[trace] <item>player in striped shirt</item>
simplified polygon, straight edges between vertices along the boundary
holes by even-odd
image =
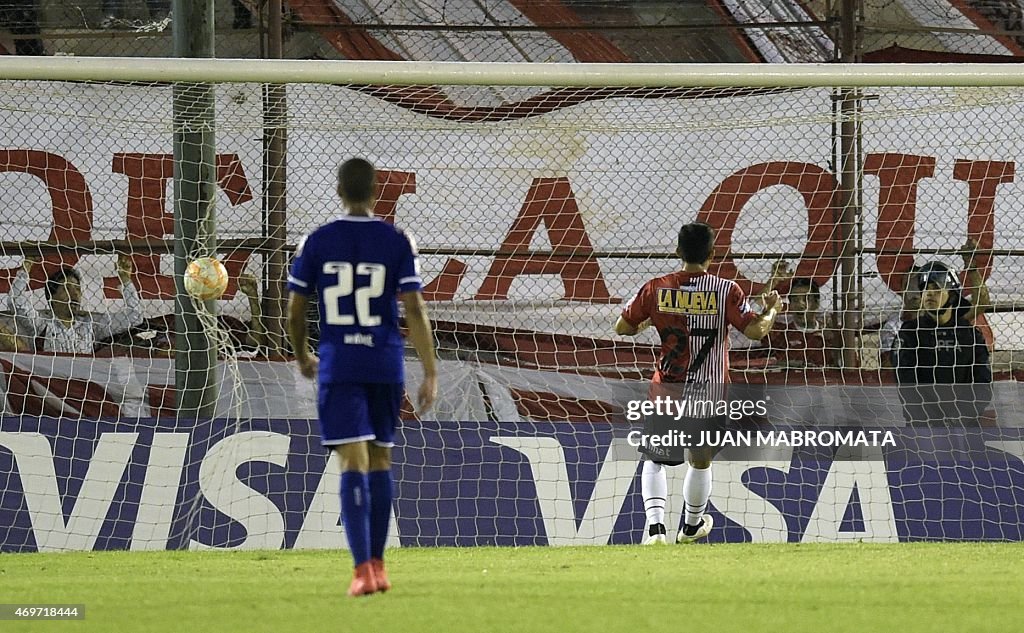
[[[392,505],[391,450],[404,392],[404,343],[399,327],[398,298],[404,305],[409,336],[424,367],[424,377],[417,395],[421,412],[431,408],[437,389],[435,352],[432,331],[421,292],[422,287],[415,244],[407,234],[372,215],[377,186],[374,166],[362,159],[350,159],[338,171],[338,193],[349,213],[316,229],[300,243],[289,279],[289,334],[301,372],[310,379],[318,375],[318,405],[322,444],[337,454],[341,463],[341,498],[342,518],[356,569],[347,594],[358,596],[391,589],[383,559]],[[307,341],[308,297],[315,290],[319,299],[319,361],[308,353]]]
[[[728,365],[728,327],[734,327],[751,340],[760,340],[768,334],[777,315],[780,298],[775,290],[763,297],[764,311],[759,315],[752,312],[743,290],[733,281],[706,272],[714,254],[714,231],[708,224],[695,222],[683,226],[679,232],[676,252],[683,261],[683,269],[648,281],[625,307],[614,328],[618,335],[635,335],[650,325],[660,334],[661,346],[652,386],[670,383],[720,385],[729,382]],[[707,536],[713,525],[712,518],[705,513],[712,485],[711,463],[713,452],[690,449],[689,466],[683,483],[684,524],[676,539],[680,543],[692,542]],[[645,543],[666,543],[664,519],[667,486],[666,465],[676,465],[680,462],[655,461],[649,457],[644,462],[641,483],[649,531]]]

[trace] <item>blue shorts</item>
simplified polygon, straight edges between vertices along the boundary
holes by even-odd
[[[404,385],[400,383],[336,383],[332,384],[321,384],[319,389],[318,406],[322,445],[333,446],[362,441],[371,441],[380,447],[393,447],[395,430],[400,417],[400,410],[404,394]]]

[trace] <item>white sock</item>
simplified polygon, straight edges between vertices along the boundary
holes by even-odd
[[[690,465],[686,473],[683,485],[683,494],[685,506],[684,517],[684,523],[688,525],[699,525],[703,514],[706,510],[712,487],[712,476],[711,467],[703,469],[698,469]]]
[[[664,522],[667,492],[667,477],[664,466],[651,461],[644,461],[642,470],[641,481],[642,494],[648,525],[663,524]]]

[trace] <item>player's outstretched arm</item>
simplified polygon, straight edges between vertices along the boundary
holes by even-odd
[[[317,371],[317,359],[310,354],[307,341],[308,337],[307,308],[308,300],[306,296],[295,292],[290,292],[288,310],[288,331],[293,350],[302,375],[308,378],[315,378]]]
[[[614,328],[615,334],[626,336],[633,336],[650,326],[650,320],[648,319],[634,326],[627,321],[624,317],[620,316],[615,324]]]
[[[771,329],[777,316],[779,305],[781,301],[779,293],[775,290],[763,296],[764,307],[764,311],[743,330],[743,334],[748,338],[755,341],[760,340],[767,336]]]
[[[401,293],[400,297],[403,303],[409,336],[424,368],[424,379],[420,386],[418,395],[419,413],[425,412],[430,409],[436,399],[437,391],[437,370],[436,355],[432,327],[427,312],[426,305],[419,291]]]

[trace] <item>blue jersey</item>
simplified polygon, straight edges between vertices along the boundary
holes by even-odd
[[[319,382],[323,384],[344,383],[400,383],[404,381],[404,343],[399,329],[397,293],[422,290],[415,244],[408,235],[379,219],[359,216],[344,216],[313,231],[299,245],[288,282],[289,290],[305,295],[318,291],[320,320],[319,363]]]

